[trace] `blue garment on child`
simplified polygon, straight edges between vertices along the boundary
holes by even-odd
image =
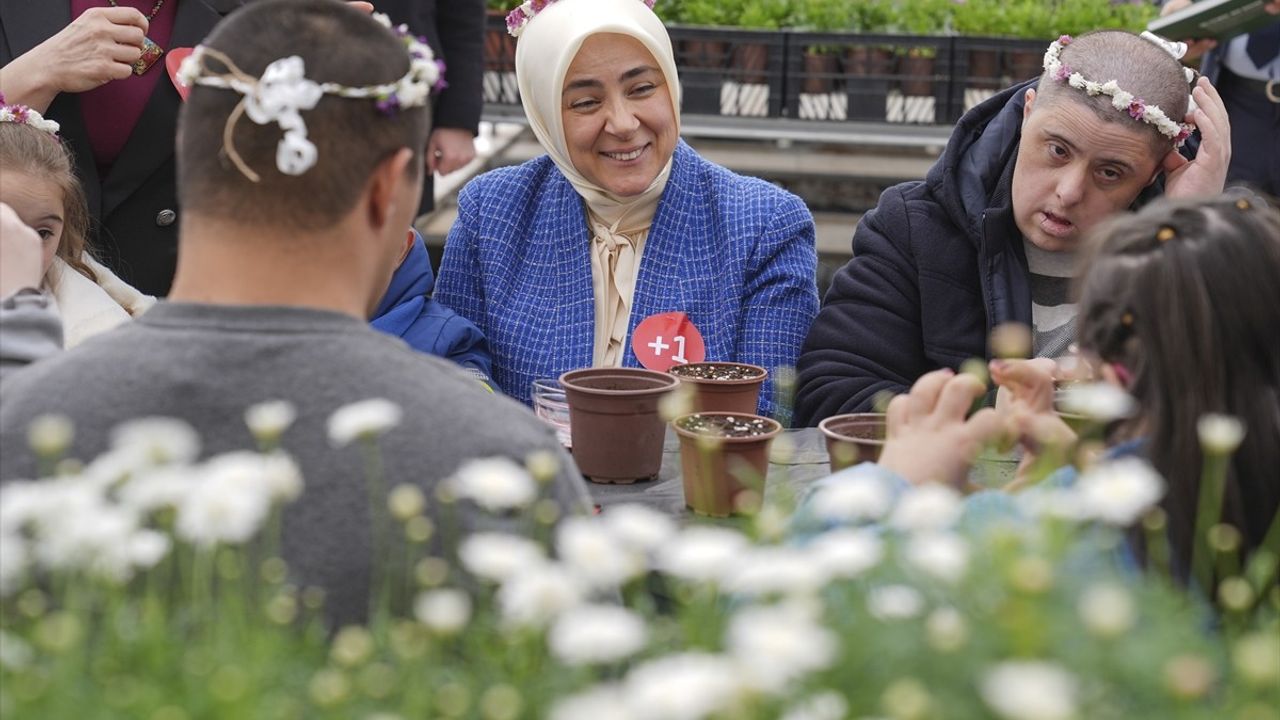
[[[401,338],[418,351],[450,359],[488,382],[491,375],[491,359],[485,336],[475,325],[430,297],[435,279],[423,238],[415,231],[413,245],[393,276],[388,289],[375,312],[370,324],[373,328]]]

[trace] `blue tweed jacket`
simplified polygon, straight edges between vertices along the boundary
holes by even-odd
[[[684,311],[703,334],[709,360],[748,362],[774,370],[793,367],[806,333],[817,311],[815,231],[811,214],[799,198],[762,180],[740,176],[705,160],[681,141],[676,148],[672,171],[644,248],[630,316],[629,338],[640,321],[659,312]],[[586,210],[580,196],[546,155],[518,166],[494,170],[472,180],[459,195],[459,215],[448,236],[435,298],[477,325],[489,340],[495,381],[503,391],[529,404],[533,380],[592,365],[594,308]],[[775,397],[772,378],[762,391],[759,413],[789,420],[791,403]],[[639,366],[628,341],[623,365]]]

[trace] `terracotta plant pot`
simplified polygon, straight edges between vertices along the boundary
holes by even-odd
[[[917,54],[909,53],[901,58],[900,71],[903,77],[900,84],[902,93],[907,96],[932,96],[934,92],[934,75],[935,58]]]
[[[768,371],[762,367],[743,363],[721,362],[705,362],[674,366],[669,372],[694,390],[693,408],[694,412],[724,412],[754,414],[757,409],[761,386],[768,376]]]
[[[574,459],[581,473],[593,482],[626,484],[656,478],[661,468],[665,427],[658,411],[659,400],[677,387],[679,381],[669,374],[634,368],[589,368],[564,373],[559,379],[569,401],[570,427]]]
[[[750,414],[734,413],[694,413],[674,419],[673,425],[680,439],[683,487],[686,505],[697,514],[725,518],[734,513],[750,514],[758,511],[762,503],[768,468],[768,452],[772,439],[782,431],[781,425],[773,420]]]
[[[836,79],[839,75],[838,58],[835,54],[811,49],[805,51],[804,60],[804,76],[802,87],[803,93],[814,94],[822,94],[831,92],[834,88]]]
[[[884,445],[887,427],[885,415],[881,413],[855,413],[829,417],[819,424],[819,428],[825,437],[830,469],[834,472],[864,462],[877,462]]]
[[[995,89],[1001,87],[1000,57],[997,50],[975,49],[969,51],[968,84],[969,86],[987,89]]]
[[[743,43],[734,48],[734,60],[733,67],[739,74],[738,78],[740,82],[761,84],[768,82],[768,75],[767,71],[769,46],[762,43]]]
[[[1036,51],[1020,51],[1009,51],[1007,58],[1009,74],[1014,82],[1019,82],[1039,76],[1043,70],[1043,53]]]

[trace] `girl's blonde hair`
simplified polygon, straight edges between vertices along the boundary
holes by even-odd
[[[61,240],[55,255],[91,280],[96,281],[96,276],[82,258],[88,252],[87,243],[89,216],[85,194],[76,174],[73,158],[68,150],[58,138],[42,130],[20,123],[0,122],[0,167],[49,180],[61,189],[64,214]]]

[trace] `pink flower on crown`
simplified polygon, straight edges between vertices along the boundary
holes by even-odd
[[[1059,67],[1053,79],[1060,82],[1065,82],[1069,79],[1073,72],[1073,70],[1068,66],[1062,63]]]
[[[1175,143],[1180,146],[1191,136],[1191,129],[1186,126],[1182,126],[1175,138]]]
[[[22,124],[26,124],[29,119],[29,106],[16,104],[9,106],[15,123]]]
[[[506,17],[506,24],[509,33],[514,34],[527,22],[528,18],[524,12],[524,7],[520,6],[512,10]]]
[[[1134,99],[1129,105],[1127,109],[1128,114],[1135,120],[1143,120],[1146,112],[1146,107],[1144,103],[1141,99]]]
[[[1069,45],[1072,41],[1071,36],[1063,34],[1059,37],[1057,41],[1059,44],[1064,46]]]
[[[553,0],[530,0],[530,6],[534,13],[542,12]]]

